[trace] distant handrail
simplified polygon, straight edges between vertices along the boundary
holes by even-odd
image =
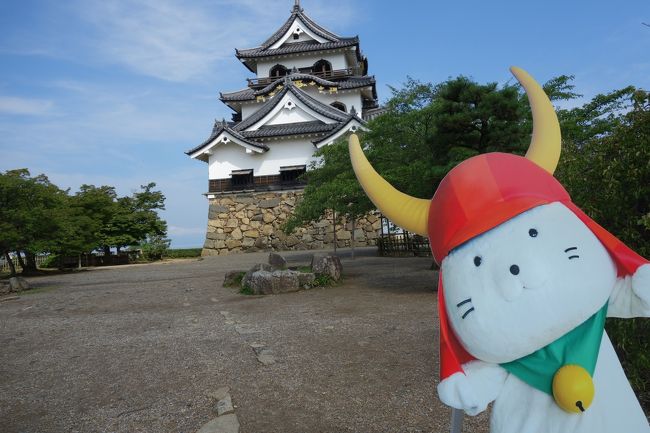
[[[355,68],[350,68],[327,71],[314,71],[310,68],[300,68],[298,72],[311,75],[328,80],[333,80],[346,78],[355,75]],[[284,76],[277,76],[273,77],[247,78],[248,86],[251,88],[259,88],[264,87],[283,77]]]

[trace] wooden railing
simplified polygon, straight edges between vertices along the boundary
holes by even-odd
[[[416,235],[406,232],[402,233],[390,234],[382,234],[380,238],[377,239],[378,250],[380,256],[431,256],[431,251],[428,239],[422,236]]]
[[[280,175],[269,175],[265,176],[254,176],[253,183],[241,184],[233,184],[230,178],[222,179],[210,179],[208,193],[214,193],[242,192],[247,191],[271,191],[293,189],[301,189],[307,184],[306,180],[302,180],[282,181]]]
[[[300,68],[298,72],[312,75],[318,77],[328,80],[334,80],[343,79],[354,75],[356,71],[354,68],[350,68],[328,71],[314,71],[310,68]],[[262,88],[283,77],[281,76],[277,76],[275,77],[247,78],[248,86],[252,88]]]

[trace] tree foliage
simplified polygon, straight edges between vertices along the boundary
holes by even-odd
[[[483,152],[496,151],[524,153],[531,127],[526,118],[528,108],[518,87],[511,85],[499,86],[495,83],[479,84],[466,77],[461,76],[437,85],[423,83],[409,78],[401,89],[391,88],[392,96],[386,104],[386,113],[368,122],[369,131],[361,136],[365,153],[377,171],[388,181],[401,191],[417,197],[430,198],[446,173],[464,159]],[[313,165],[308,173],[309,183],[294,215],[285,227],[289,231],[303,224],[323,217],[328,210],[335,210],[340,216],[356,217],[374,209],[359,186],[351,166],[346,143],[341,142],[317,150],[319,161]],[[550,83],[558,99],[571,91],[567,77],[561,77]]]
[[[416,197],[431,198],[440,181],[448,171],[460,162],[479,153],[495,151],[523,154],[529,145],[533,119],[525,92],[518,85],[479,84],[463,76],[435,85],[408,79],[401,89],[392,88],[392,95],[386,105],[387,112],[369,122],[369,131],[361,137],[366,155],[376,170],[399,190]],[[563,150],[556,176],[568,190],[574,202],[599,223],[643,256],[650,257],[650,94],[630,86],[595,97],[583,105],[568,109],[557,109],[563,137]],[[352,202],[357,216],[375,208],[363,194],[352,171],[346,144],[342,142],[319,150],[320,161],[308,172],[309,184],[288,229],[320,218],[330,208],[344,215],[348,205]],[[610,320],[607,328],[628,375],[638,393],[645,391],[646,400],[650,400],[650,320]],[[542,86],[552,101],[573,100],[581,96],[574,91],[572,76],[563,75],[552,79]]]
[[[165,237],[167,224],[157,214],[157,210],[163,210],[165,197],[160,191],[154,191],[155,183],[142,186],[141,190],[125,197],[118,197],[114,187],[104,186],[82,185],[77,193],[72,195],[52,184],[45,175],[31,176],[27,169],[18,169],[0,173],[0,253],[8,258],[10,253],[24,254],[27,260],[23,271],[30,272],[36,270],[34,256],[39,253],[52,253],[75,256],[99,249],[108,250],[138,244],[151,236]]]
[[[604,95],[599,95],[583,106],[561,113],[564,138],[563,155],[556,175],[571,194],[573,201],[593,218],[633,249],[645,257],[650,257],[650,93],[629,87]],[[646,407],[650,406],[650,322],[647,318],[629,320],[607,319],[607,330],[621,359],[629,379]]]

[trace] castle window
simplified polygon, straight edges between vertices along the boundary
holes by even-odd
[[[277,64],[270,70],[269,75],[271,77],[280,77],[285,76],[289,74],[289,70],[284,66],[279,64]]]
[[[306,172],[306,165],[299,165],[297,166],[290,166],[280,167],[280,179],[281,183],[297,183],[302,181],[298,178]]]
[[[231,173],[231,184],[233,190],[237,190],[248,189],[253,187],[253,169],[243,169],[241,170],[233,170]]]
[[[330,104],[330,105],[335,108],[344,112],[347,112],[346,105],[341,102],[337,101]]]
[[[294,32],[293,37],[294,40],[298,40],[300,37],[301,36],[297,33],[295,33]]]
[[[326,60],[322,59],[313,64],[312,71],[317,74],[324,75],[329,74],[332,70],[332,66],[330,62]]]

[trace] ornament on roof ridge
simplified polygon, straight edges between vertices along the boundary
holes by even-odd
[[[349,136],[349,150],[354,170],[367,195],[385,216],[400,227],[429,238],[433,255],[440,268],[438,288],[438,315],[440,322],[440,382],[437,389],[441,401],[474,416],[494,401],[491,416],[491,433],[552,432],[563,433],[650,432],[648,421],[627,379],[604,328],[605,317],[650,317],[650,263],[596,223],[572,202],[568,193],[554,176],[561,152],[561,132],[555,110],[541,86],[521,68],[510,68],[528,95],[533,117],[532,139],[525,157],[497,152],[476,155],[458,164],[442,179],[431,201],[412,197],[395,189],[374,170],[363,153],[357,135]]]

